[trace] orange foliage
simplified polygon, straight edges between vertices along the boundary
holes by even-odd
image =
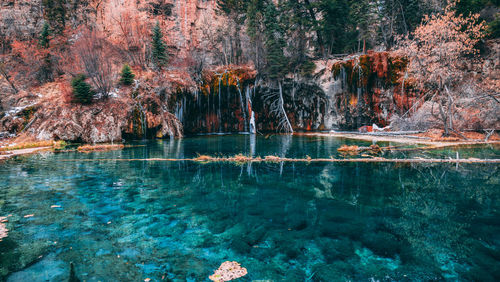
[[[404,38],[399,42],[400,47],[398,51],[403,56],[407,56],[410,58],[409,71],[423,87],[429,87],[442,88],[446,85],[451,85],[461,80],[465,74],[466,70],[464,70],[463,65],[467,60],[467,55],[475,56],[479,53],[475,46],[484,36],[485,26],[485,22],[479,22],[479,14],[472,14],[466,17],[456,16],[454,9],[456,2],[452,1],[445,10],[444,14],[435,14],[431,16],[425,16],[423,20],[424,24],[416,28],[412,35]]]

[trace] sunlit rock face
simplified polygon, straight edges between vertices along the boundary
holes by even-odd
[[[125,21],[129,25],[140,23],[145,25],[145,31],[149,32],[155,23],[159,23],[165,36],[165,40],[172,58],[181,59],[191,58],[193,50],[201,49],[205,55],[204,60],[209,64],[213,63],[219,52],[220,48],[213,43],[217,29],[226,25],[226,18],[216,15],[216,0],[184,0],[180,1],[168,0],[148,0],[144,1],[130,0],[101,0],[79,1],[73,0],[64,2],[65,18],[65,28],[72,30],[82,25],[90,26],[106,33],[111,40],[118,40],[124,33]],[[47,11],[44,7],[41,0],[9,0],[0,2],[0,41],[3,37],[18,40],[31,39],[38,36],[45,21]]]

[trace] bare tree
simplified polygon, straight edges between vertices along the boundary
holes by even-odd
[[[292,133],[294,132],[284,107],[284,102],[282,86],[281,81],[279,81],[278,86],[278,91],[271,90],[268,94],[263,95],[265,102],[269,103],[270,107],[270,112],[275,115],[278,119],[278,123],[277,130],[281,132],[288,133]]]
[[[136,15],[132,16],[129,11],[122,13],[118,19],[114,19],[120,28],[120,42],[124,49],[123,51],[127,56],[129,58],[130,64],[144,68],[147,64],[147,43],[149,40],[149,31],[144,21],[143,21]]]
[[[108,96],[113,84],[112,69],[112,47],[105,37],[96,31],[84,30],[81,36],[75,44],[75,50],[82,64],[87,76],[89,77],[92,83],[99,93],[104,97]]]

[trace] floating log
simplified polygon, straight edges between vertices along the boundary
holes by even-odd
[[[241,163],[266,162],[291,162],[300,163],[298,162],[311,163],[315,162],[318,163],[349,163],[353,162],[374,163],[466,163],[477,164],[481,163],[488,164],[495,164],[500,163],[500,159],[479,159],[475,158],[461,159],[438,159],[434,158],[430,159],[421,158],[401,159],[391,159],[379,157],[367,158],[344,158],[340,159],[332,158],[319,158],[315,159],[311,158],[285,158],[274,156],[266,156],[265,158],[257,157],[242,157],[237,155],[233,157],[216,157],[206,156],[194,158],[185,158],[181,159],[173,158],[156,158],[134,159],[96,159],[60,160],[69,162],[80,161],[96,162],[101,161],[120,161],[118,162],[149,161],[176,162],[188,161],[205,163],[214,162]]]

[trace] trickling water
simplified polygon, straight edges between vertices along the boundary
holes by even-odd
[[[251,91],[249,85],[248,87],[247,85],[245,94],[246,102],[248,107],[248,111],[250,116],[249,127],[249,132],[252,134],[256,134],[256,128],[255,119],[255,115],[253,110],[251,96],[250,98]],[[254,86],[254,90],[255,92],[255,88]]]
[[[140,111],[141,127],[142,127],[143,139],[145,139],[147,138],[146,133],[147,135],[147,124],[145,110],[139,100],[137,103],[137,104],[139,107]]]
[[[218,102],[217,119],[218,119],[219,127],[219,133],[223,132],[222,131],[222,127],[221,112],[221,87],[223,76],[223,74],[222,73],[219,77]]]
[[[244,131],[247,132],[248,132],[247,122],[247,118],[246,111],[247,111],[243,100],[241,91],[240,86],[239,80],[237,77],[237,90],[239,94],[240,101],[242,113],[244,118]]]

